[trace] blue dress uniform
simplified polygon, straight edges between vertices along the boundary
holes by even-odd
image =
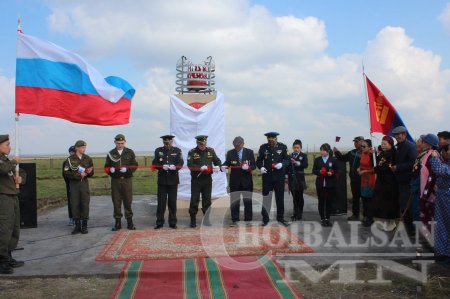
[[[171,228],[175,229],[177,222],[176,212],[177,208],[176,202],[177,198],[177,192],[179,181],[178,171],[183,166],[184,162],[181,150],[177,147],[172,147],[172,139],[176,136],[170,135],[165,135],[160,137],[163,139],[164,146],[156,149],[154,154],[154,158],[152,165],[158,167],[158,185],[157,198],[158,202],[156,216],[157,216],[155,230],[163,227],[165,221],[164,216],[167,204],[169,211],[169,216],[168,221]]]
[[[195,136],[198,145],[197,147],[189,151],[187,164],[191,171],[191,197],[189,211],[191,220],[190,225],[192,228],[196,227],[196,216],[200,199],[200,193],[202,196],[202,210],[205,215],[204,224],[209,226],[210,224],[207,212],[211,205],[212,179],[211,175],[212,171],[212,165],[217,166],[221,166],[221,161],[217,156],[213,148],[207,147],[203,150],[199,149],[199,144],[204,143],[206,146],[207,136],[203,135]],[[200,169],[206,165],[206,169]]]
[[[256,163],[258,168],[262,171],[262,191],[263,199],[262,216],[263,226],[267,225],[269,221],[269,213],[272,201],[272,191],[275,191],[275,198],[277,206],[277,221],[285,225],[289,225],[284,219],[284,188],[285,168],[290,164],[290,160],[286,144],[277,142],[276,138],[279,134],[275,132],[269,132],[264,135],[268,137],[268,142],[260,146]],[[278,169],[275,167],[281,163],[282,167]],[[267,173],[263,173],[264,168]]]

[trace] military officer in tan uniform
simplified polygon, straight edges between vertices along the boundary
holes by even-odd
[[[92,158],[85,154],[86,148],[86,142],[82,140],[78,140],[75,144],[75,154],[68,156],[68,165],[64,169],[64,174],[70,181],[70,182],[72,213],[75,224],[72,234],[76,234],[80,233],[84,234],[88,234],[87,226],[89,215],[90,194],[88,178],[94,175],[93,163]]]
[[[169,211],[168,223],[171,228],[176,229],[177,219],[176,215],[177,205],[177,193],[179,181],[178,171],[180,170],[184,163],[181,150],[177,147],[172,146],[174,135],[165,135],[160,137],[163,139],[163,146],[156,149],[152,166],[157,167],[158,171],[158,188],[157,195],[158,203],[156,216],[157,216],[155,229],[159,229],[163,227],[165,221],[164,216],[167,204]]]
[[[132,181],[133,173],[136,171],[138,164],[135,157],[134,151],[126,147],[126,140],[124,134],[119,134],[114,138],[115,148],[110,151],[106,157],[105,170],[111,178],[111,193],[114,209],[113,217],[115,218],[115,224],[112,230],[116,231],[121,229],[121,225],[122,211],[121,206],[124,206],[125,217],[127,221],[127,229],[134,230],[136,229],[133,223],[132,198],[133,193],[132,188]]]
[[[200,193],[202,197],[202,210],[205,216],[203,223],[207,226],[210,226],[209,214],[208,210],[211,206],[212,178],[211,176],[212,172],[216,172],[220,171],[221,160],[217,156],[213,148],[207,147],[207,136],[203,135],[195,136],[196,140],[197,146],[189,151],[188,156],[188,166],[191,172],[191,196],[189,212],[191,221],[190,222],[190,226],[195,229],[196,225],[196,216],[200,199]]]
[[[20,161],[19,157],[15,157],[10,161],[7,156],[11,150],[9,138],[9,135],[0,135],[0,274],[11,274],[15,271],[13,269],[24,265],[24,261],[18,261],[12,258],[11,251],[15,249],[19,240],[20,228],[20,210],[18,196],[18,190],[15,185],[22,183],[22,178],[14,174],[16,166]]]

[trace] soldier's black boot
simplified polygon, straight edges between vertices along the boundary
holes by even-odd
[[[196,216],[194,215],[190,215],[190,226],[191,228],[195,228],[196,226]]]
[[[130,230],[136,230],[136,227],[134,226],[132,218],[127,218],[127,229]]]
[[[9,264],[12,268],[16,268],[24,266],[24,262],[23,261],[19,261],[15,260],[12,256],[11,251],[9,251]]]
[[[80,219],[79,221],[78,219],[74,221],[75,225],[73,230],[71,234],[77,234],[81,232],[81,226]]]
[[[116,218],[115,220],[115,224],[113,228],[112,227],[112,231],[117,231],[121,229],[122,228],[121,225],[121,218]]]
[[[9,257],[6,257],[0,256],[0,274],[12,274],[14,271],[12,267],[10,266],[9,261]]]
[[[86,234],[88,233],[87,224],[87,220],[82,220],[81,223],[81,232],[82,234]]]

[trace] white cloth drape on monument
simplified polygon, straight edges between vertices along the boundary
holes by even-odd
[[[186,167],[187,163],[187,155],[189,151],[196,146],[195,136],[200,135],[207,135],[208,139],[207,146],[213,148],[223,163],[225,156],[225,138],[224,115],[224,96],[221,92],[216,92],[216,99],[197,109],[191,106],[183,101],[175,95],[170,95],[170,133],[175,136],[174,145],[181,148]],[[178,189],[178,198],[189,199],[191,194],[191,178],[189,169],[185,167],[179,171],[180,183]],[[212,197],[218,197],[227,195],[227,181],[225,172],[212,173],[213,184],[212,185]]]

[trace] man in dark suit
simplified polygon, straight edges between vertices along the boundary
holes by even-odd
[[[157,201],[158,201],[156,217],[156,225],[153,229],[159,229],[163,227],[165,221],[164,216],[167,204],[169,211],[169,215],[168,219],[169,225],[172,229],[176,229],[177,219],[176,214],[177,206],[176,202],[177,200],[177,193],[179,181],[179,177],[178,172],[184,163],[181,150],[177,147],[172,146],[174,135],[165,135],[160,137],[163,141],[163,146],[159,147],[155,150],[154,159],[152,162],[152,166],[158,168],[158,182]]]
[[[252,197],[253,187],[252,172],[256,167],[254,152],[250,149],[244,148],[244,140],[240,135],[233,140],[234,149],[227,152],[225,161],[222,166],[222,171],[230,167],[230,178],[229,182],[230,190],[230,201],[231,219],[232,221],[231,226],[235,226],[237,221],[239,221],[240,202],[241,196],[244,203],[244,221],[252,221]]]
[[[403,220],[406,228],[409,234],[413,235],[415,232],[412,219],[412,211],[409,205],[411,194],[410,184],[412,176],[413,168],[414,163],[417,157],[417,152],[415,143],[407,140],[407,129],[403,126],[399,126],[391,130],[397,142],[396,147],[397,147],[396,162],[391,168],[395,176],[398,186],[398,188],[400,215],[404,215]]]
[[[263,226],[267,225],[269,221],[269,216],[272,200],[272,192],[275,191],[275,198],[277,206],[277,221],[286,226],[290,225],[284,218],[284,189],[285,169],[290,163],[290,159],[286,145],[277,141],[278,132],[269,132],[265,134],[268,142],[260,146],[256,163],[262,174],[262,191],[263,199],[262,216]]]

